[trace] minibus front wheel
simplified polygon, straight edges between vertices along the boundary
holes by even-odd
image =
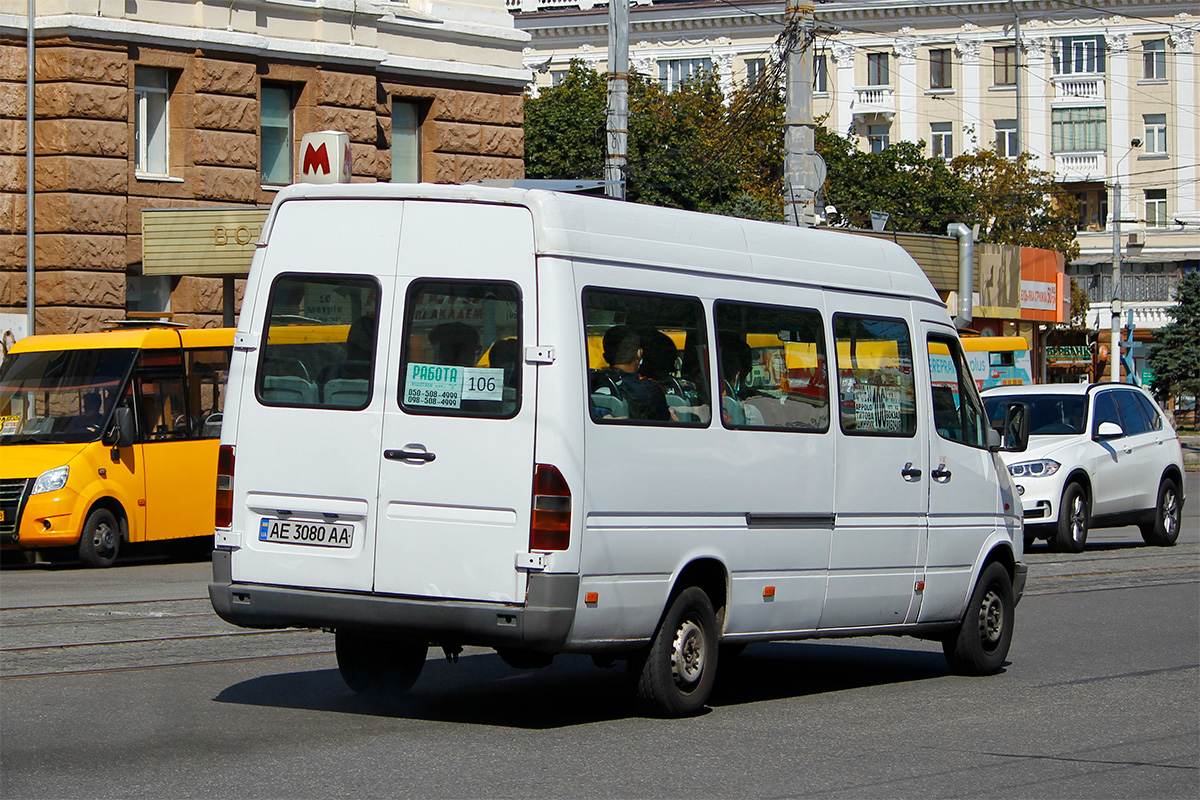
[[[338,629],[335,634],[336,659],[341,676],[349,688],[359,694],[382,696],[403,694],[414,684],[421,672],[427,656],[428,646],[424,643],[370,636],[353,630]]]
[[[1011,577],[1003,564],[993,561],[984,568],[973,592],[965,616],[956,630],[942,641],[944,653],[952,672],[959,675],[978,676],[998,673],[1005,663],[1013,632],[1015,609],[1015,598]]]
[[[86,564],[93,567],[109,567],[115,562],[120,547],[121,533],[120,525],[115,515],[107,508],[97,507],[90,512],[84,524],[79,543],[79,557]]]

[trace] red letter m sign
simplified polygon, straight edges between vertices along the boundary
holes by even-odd
[[[307,147],[303,159],[302,174],[315,174],[318,168],[320,169],[322,174],[329,175],[330,171],[329,159],[327,149],[325,143],[321,143],[318,147],[314,148],[311,144]]]

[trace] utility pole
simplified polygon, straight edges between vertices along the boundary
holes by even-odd
[[[27,268],[26,299],[27,325],[26,336],[35,334],[35,141],[34,133],[35,123],[35,0],[28,0],[27,39],[27,82],[26,125],[27,129],[26,144],[26,203],[27,226],[26,236]]]
[[[1121,221],[1121,186],[1118,174],[1114,178],[1112,204],[1113,233],[1112,242],[1112,295],[1110,307],[1111,313],[1111,333],[1109,358],[1110,364],[1110,379],[1115,382],[1120,382],[1120,338],[1122,302],[1120,289],[1121,279],[1120,239]]]
[[[785,215],[787,224],[810,228],[815,222],[815,196],[825,181],[826,169],[823,159],[815,151],[815,125],[812,114],[814,19],[814,8],[812,0],[788,0],[786,23],[789,27],[796,26],[799,36],[788,38],[786,81],[786,106],[784,128],[784,169]]]
[[[628,84],[629,0],[609,0],[608,81],[606,127],[607,150],[604,175],[606,196],[622,200],[626,199],[625,171],[627,160],[628,104]]]

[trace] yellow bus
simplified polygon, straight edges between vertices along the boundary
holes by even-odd
[[[72,546],[87,565],[111,566],[124,543],[212,536],[216,469],[225,388],[234,329],[191,329],[141,325],[93,334],[31,336],[17,342],[0,365],[0,548],[44,551],[53,556]]]

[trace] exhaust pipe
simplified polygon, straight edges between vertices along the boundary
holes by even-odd
[[[955,327],[960,330],[969,327],[973,319],[973,310],[972,306],[974,278],[973,273],[974,262],[973,233],[972,229],[962,223],[950,223],[947,227],[947,235],[958,237],[958,272],[959,276],[958,291],[958,312],[954,319]]]

